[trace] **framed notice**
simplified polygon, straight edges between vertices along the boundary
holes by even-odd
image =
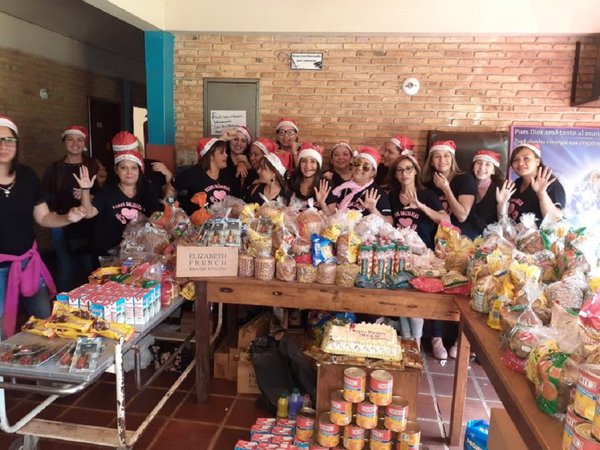
[[[568,219],[581,226],[597,225],[600,221],[600,128],[592,127],[552,127],[512,126],[511,131],[511,150],[523,142],[539,143],[542,151],[542,160],[545,165],[550,167],[565,189],[567,200],[565,210],[565,215]]]
[[[210,110],[210,121],[211,135],[220,135],[228,128],[239,126],[247,126],[246,115],[246,110]]]
[[[290,65],[292,70],[321,70],[323,65],[323,53],[292,53]]]
[[[176,276],[179,278],[206,278],[232,276],[237,276],[238,264],[238,247],[211,247],[189,246],[178,246],[176,258]]]

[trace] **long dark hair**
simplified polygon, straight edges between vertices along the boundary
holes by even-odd
[[[300,164],[298,164],[294,171],[290,181],[290,189],[296,196],[302,198],[306,198],[301,192],[301,183],[304,177],[302,173],[300,168]],[[320,185],[320,182],[323,177],[320,165],[313,178],[313,182],[310,188],[309,192],[308,197],[312,197],[315,188],[318,189]]]
[[[546,167],[540,155],[540,157],[539,158],[530,148],[521,146],[517,146],[512,152],[510,156],[509,164],[511,167],[513,163],[516,156],[516,154],[518,154],[520,149],[530,150],[533,154],[534,153],[534,157],[540,160],[540,166],[538,167],[544,168]]]
[[[201,157],[201,158],[198,162],[200,165],[203,171],[206,172],[210,169],[210,162],[211,158],[217,149],[221,147],[225,147],[226,152],[228,149],[228,145],[223,145],[223,143],[218,142],[212,145],[212,146],[205,155]]]
[[[414,161],[406,155],[401,155],[394,161],[390,167],[387,175],[385,179],[385,183],[393,190],[400,192],[402,191],[402,186],[396,177],[396,170],[400,162],[407,160],[411,162],[415,175],[415,187],[417,191],[424,190],[425,188],[421,180],[420,173],[420,167],[416,165]]]
[[[286,196],[288,193],[288,187],[286,182],[284,178],[276,169],[267,158],[262,158],[259,162],[259,168],[263,167],[268,169],[274,173],[275,179],[280,186],[281,190],[280,195]]]
[[[20,140],[17,134],[13,129],[9,128],[9,130],[11,133],[13,137],[17,139],[15,154],[14,158],[11,162],[8,173],[9,175],[13,175],[15,173],[16,169],[19,164],[19,154]]]

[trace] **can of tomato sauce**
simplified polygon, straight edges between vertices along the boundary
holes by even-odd
[[[573,409],[573,405],[569,405],[566,412],[564,428],[563,437],[562,450],[570,450],[571,448],[572,438],[575,426],[581,423],[585,423],[586,420],[577,415]],[[592,426],[592,435],[594,430],[593,425]]]
[[[350,424],[344,427],[343,441],[343,445],[345,449],[350,450],[363,450],[365,447],[366,430],[363,428],[355,424]]]
[[[330,417],[330,413],[322,413],[319,417],[318,421],[317,438],[317,443],[322,446],[328,448],[335,447],[339,444],[340,440],[340,427],[336,424],[331,421]]]
[[[404,430],[406,426],[408,418],[408,413],[409,405],[407,400],[399,396],[393,396],[390,404],[386,406],[384,424],[386,428],[395,432],[400,432]]]
[[[370,450],[392,450],[392,431],[385,428],[385,427],[381,421],[377,427],[372,429],[370,432],[370,437],[369,446]]]
[[[366,372],[362,369],[354,367],[349,367],[344,370],[343,381],[343,395],[345,400],[354,403],[358,403],[364,401],[366,389]]]
[[[575,425],[573,434],[571,448],[578,450],[600,450],[600,442],[593,438],[591,431],[591,424],[587,422]]]
[[[330,450],[330,447],[328,447],[320,445],[317,441],[314,440],[310,442],[309,446],[309,450]]]
[[[356,415],[356,424],[366,429],[372,429],[376,427],[378,422],[378,406],[373,404],[369,402],[362,402],[357,404]]]
[[[396,445],[397,450],[419,450],[420,445],[420,441],[421,431],[420,426],[416,422],[412,422],[408,421],[405,429],[399,433],[399,436],[397,446]]]
[[[388,372],[384,370],[375,370],[370,374],[369,389],[369,400],[374,404],[380,406],[386,406],[390,404],[392,399],[393,385],[393,376]]]
[[[351,423],[352,419],[352,403],[344,399],[343,391],[333,391],[330,398],[330,418],[331,422],[337,425],[341,426],[345,426]]]
[[[306,442],[310,440],[313,436],[315,431],[315,425],[316,413],[314,409],[308,408],[302,408],[297,414],[296,421],[296,425],[295,438],[300,441]]]
[[[579,416],[584,418],[589,421],[592,421],[594,417],[598,395],[600,388],[600,365],[585,364],[580,366],[573,406],[574,410]]]

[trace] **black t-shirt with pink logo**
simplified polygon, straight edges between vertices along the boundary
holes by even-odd
[[[392,212],[394,226],[400,229],[405,228],[410,228],[416,231],[428,248],[434,249],[434,237],[437,230],[437,224],[428,217],[424,212],[417,208],[406,207],[400,200],[400,192],[394,189],[389,196]],[[443,211],[442,205],[436,194],[427,189],[417,190],[417,197],[419,201],[436,212]]]
[[[155,191],[147,185],[131,198],[125,195],[117,185],[110,183],[98,191],[92,202],[93,206],[98,210],[98,214],[95,218],[94,235],[92,246],[93,265],[98,266],[97,256],[107,255],[108,250],[121,242],[124,229],[128,223],[142,214],[149,217],[153,212],[163,210]]]
[[[519,177],[515,182],[516,191],[509,201],[508,216],[517,222],[520,222],[520,217],[526,213],[534,213],[539,224],[543,218],[538,197],[530,185],[522,192],[520,192],[523,180]],[[563,209],[566,204],[566,196],[564,188],[557,179],[547,187],[547,193],[554,204]]]
[[[449,214],[451,219],[451,223],[460,229],[462,233],[473,240],[478,234],[478,229],[476,223],[474,206],[472,207],[469,215],[464,222],[459,222],[456,217],[452,214],[447,200],[443,191],[436,187],[433,181],[429,181],[425,186],[437,195],[445,212]],[[462,195],[471,195],[476,198],[477,192],[477,185],[474,178],[471,174],[466,173],[454,176],[450,182],[450,188],[457,200]]]
[[[178,193],[178,198],[180,205],[189,216],[198,209],[198,205],[191,202],[194,195],[200,192],[206,192],[207,196],[207,207],[225,199],[228,195],[232,195],[232,187],[235,183],[225,171],[221,169],[219,179],[215,180],[210,177],[200,166],[196,164],[184,171],[173,180],[173,185]]]

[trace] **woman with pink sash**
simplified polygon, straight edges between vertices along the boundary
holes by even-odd
[[[0,209],[2,216],[0,223],[0,315],[2,319],[2,336],[9,336],[15,333],[18,309],[22,307],[27,315],[34,315],[41,318],[49,317],[51,310],[50,299],[56,292],[55,284],[38,251],[34,231],[34,222],[43,227],[56,228],[80,221],[85,214],[78,208],[72,208],[67,214],[59,215],[50,211],[44,199],[41,181],[30,167],[19,164],[19,135],[17,126],[10,118],[0,116]]]

